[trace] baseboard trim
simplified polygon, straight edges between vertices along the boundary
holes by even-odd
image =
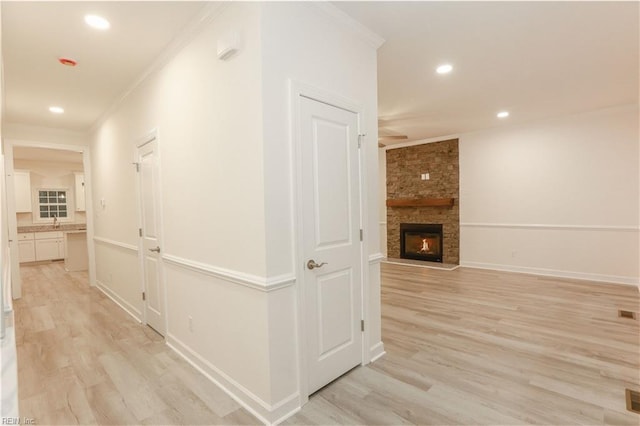
[[[370,362],[374,362],[386,354],[382,340],[376,344],[370,348]]]
[[[213,365],[201,356],[194,350],[170,333],[167,333],[166,340],[166,344],[180,356],[191,365],[243,407],[266,425],[272,425],[283,421],[292,415],[300,409],[299,403],[299,395],[297,392],[272,405],[267,403]]]
[[[100,280],[96,280],[96,287],[122,309],[131,316],[137,321],[141,323],[142,321],[142,313],[122,298],[116,293],[101,282]]]
[[[606,283],[627,285],[632,286],[640,286],[640,278],[609,275],[587,273],[537,268],[485,263],[480,262],[462,261],[460,266],[470,268],[491,270],[520,273],[561,278],[577,279],[582,280]]]
[[[386,257],[381,253],[375,253],[370,255],[369,254],[368,260],[370,264],[379,263]]]
[[[278,276],[266,278],[227,269],[212,265],[183,258],[169,254],[165,254],[161,257],[168,264],[177,266],[181,268],[190,270],[194,272],[218,278],[233,283],[238,284],[261,291],[268,292],[291,286],[295,283],[296,279],[295,274],[286,274]]]

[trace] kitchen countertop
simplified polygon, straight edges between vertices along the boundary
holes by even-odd
[[[55,231],[86,231],[86,224],[82,223],[78,223],[74,224],[62,224],[56,228],[51,224],[43,225],[38,225],[18,226],[17,229],[18,233],[38,232]]]

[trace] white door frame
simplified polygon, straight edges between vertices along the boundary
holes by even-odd
[[[304,97],[355,113],[358,117],[358,133],[361,134],[365,124],[364,108],[360,103],[334,93],[300,82],[289,80],[290,101],[292,166],[292,191],[293,197],[292,210],[292,216],[294,224],[293,241],[294,264],[293,268],[296,274],[297,302],[296,312],[297,320],[297,345],[299,402],[301,407],[309,400],[308,368],[306,344],[306,316],[304,276],[305,272],[302,230],[303,219],[302,190],[302,163],[300,113],[300,98]],[[369,324],[369,309],[367,301],[369,300],[368,276],[367,235],[369,231],[366,212],[363,207],[368,205],[366,198],[366,168],[365,155],[366,144],[362,143],[359,153],[360,175],[359,183],[360,195],[360,220],[364,235],[361,244],[361,292],[362,314],[365,324]],[[361,366],[370,362],[370,355],[367,349],[369,338],[368,326],[365,330],[362,337],[362,355]]]
[[[95,253],[91,171],[90,150],[89,146],[59,144],[55,143],[20,140],[4,140],[7,206],[12,276],[12,296],[15,300],[21,297],[21,283],[19,253],[17,234],[17,224],[15,200],[14,173],[14,147],[40,148],[69,151],[82,153],[83,159],[83,170],[85,177],[85,191],[87,230],[87,243],[89,266],[89,286],[96,286]]]
[[[163,300],[162,305],[164,321],[164,333],[163,337],[165,340],[168,332],[167,292],[163,261],[164,259],[164,233],[162,209],[161,182],[161,164],[158,135],[159,131],[155,128],[142,137],[138,139],[134,145],[133,164],[138,168],[138,152],[139,148],[148,143],[155,140],[158,149],[155,154],[158,169],[156,187],[156,195],[159,206],[157,213],[158,241],[161,251],[158,257],[159,274],[159,278],[162,282]],[[138,253],[140,274],[139,275],[141,294],[146,291],[145,285],[144,254],[143,239],[141,234],[138,239]],[[136,190],[137,198],[138,226],[140,230],[143,224],[142,205],[142,191],[139,173],[136,173]],[[142,304],[141,317],[142,323],[147,326],[147,301],[143,300]]]

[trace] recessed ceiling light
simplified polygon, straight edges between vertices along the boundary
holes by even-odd
[[[439,66],[438,66],[436,70],[437,73],[440,74],[446,74],[451,72],[453,68],[453,66],[449,64],[443,64]]]
[[[90,26],[97,29],[101,30],[105,30],[110,28],[110,23],[104,18],[100,16],[96,15],[86,15],[84,18],[85,22]]]
[[[505,118],[509,116],[509,112],[507,111],[502,111],[498,113],[497,112],[497,117],[500,118]]]
[[[50,108],[49,106],[49,111],[56,114],[60,114],[64,113],[64,109],[62,107],[56,106],[51,106]]]

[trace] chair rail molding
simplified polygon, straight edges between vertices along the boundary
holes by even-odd
[[[288,287],[295,283],[296,279],[295,274],[285,274],[273,277],[262,277],[237,271],[231,270],[213,265],[186,259],[170,254],[163,254],[162,258],[168,264],[191,270],[198,273],[215,277],[230,282],[248,287],[260,291],[269,292]]]

